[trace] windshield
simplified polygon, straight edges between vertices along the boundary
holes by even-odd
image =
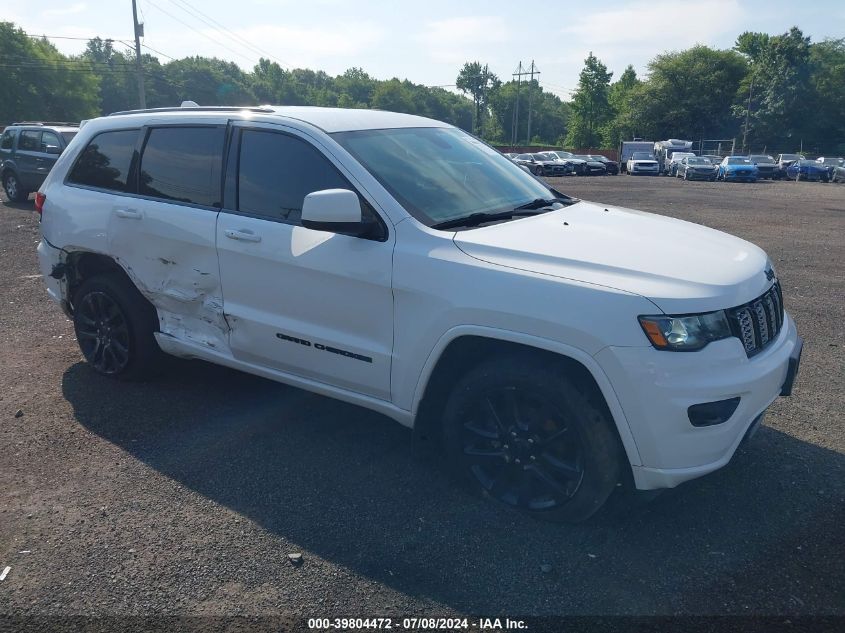
[[[633,160],[650,160],[654,158],[650,153],[646,152],[635,152],[631,155]]]
[[[774,157],[763,155],[755,155],[750,157],[752,161],[759,162],[775,162],[773,158]]]
[[[546,154],[536,153],[538,154],[533,154],[534,159],[540,161],[550,161],[555,160],[555,158],[547,155]]]
[[[799,160],[803,158],[803,157],[797,154],[782,154],[781,157],[782,160]]]
[[[710,164],[710,160],[702,157],[687,157],[687,163],[693,165],[699,165],[703,164],[705,165]]]
[[[560,197],[556,193],[492,148],[459,129],[431,127],[352,131],[335,133],[331,136],[361,163],[415,218],[429,226],[476,213],[502,213],[539,199]]]
[[[77,132],[75,131],[63,131],[65,132],[61,132],[61,134],[64,139],[66,143],[68,143],[76,136]]]
[[[729,157],[727,160],[727,164],[732,165],[742,165],[749,164],[752,162],[748,158],[742,157]]]

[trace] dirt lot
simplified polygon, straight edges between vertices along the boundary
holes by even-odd
[[[776,401],[758,434],[724,470],[669,492],[630,513],[604,515],[581,527],[546,525],[491,506],[454,488],[433,459],[418,456],[407,430],[372,412],[199,362],[174,362],[163,380],[147,384],[121,384],[96,376],[81,361],[70,323],[48,299],[36,267],[37,219],[29,205],[0,205],[0,568],[12,567],[0,585],[0,614],[150,614],[344,616],[627,614],[845,614],[845,433],[843,429],[845,312],[845,186],[784,182],[752,184],[683,183],[674,179],[621,177],[558,179],[560,189],[583,198],[664,213],[722,229],[756,242],[770,253],[782,282],[787,304],[807,342],[794,398]],[[286,557],[301,551],[305,563],[294,568]]]

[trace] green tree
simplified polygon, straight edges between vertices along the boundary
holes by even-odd
[[[643,84],[638,78],[633,66],[629,65],[616,82],[609,85],[608,100],[612,113],[612,117],[602,130],[602,136],[605,147],[617,147],[622,140],[629,139],[639,135],[637,127],[637,106],[638,94]]]
[[[9,22],[0,22],[0,63],[3,67],[2,86],[0,90],[0,123],[8,123],[21,119],[64,120],[78,120],[98,115],[99,110],[98,79],[87,59],[63,56],[47,39],[33,39]]]
[[[758,145],[765,142],[784,144],[794,148],[806,134],[811,133],[812,121],[805,114],[813,105],[811,75],[812,71],[810,38],[804,36],[800,29],[793,27],[786,33],[774,36],[758,33],[743,33],[738,37],[735,49],[747,57],[749,71],[741,87],[742,97],[734,107],[734,114],[739,118],[744,118],[747,114],[749,122],[749,141]]]
[[[572,104],[572,115],[566,140],[567,146],[575,148],[589,148],[602,146],[602,129],[610,119],[612,114],[608,96],[610,82],[613,73],[608,71],[605,65],[590,52],[579,77],[579,83]]]
[[[644,136],[656,139],[675,138],[697,139],[702,138],[725,138],[736,134],[737,122],[731,110],[740,93],[740,86],[748,70],[747,63],[735,50],[718,50],[702,45],[698,45],[684,51],[665,53],[654,58],[649,65],[649,77],[635,96],[634,107],[638,110],[632,119]]]
[[[482,137],[486,119],[488,118],[489,96],[491,91],[496,89],[501,83],[497,76],[491,72],[486,64],[482,66],[480,62],[466,62],[461,69],[456,80],[456,87],[464,93],[472,97],[474,109],[474,119],[475,123],[473,132]]]

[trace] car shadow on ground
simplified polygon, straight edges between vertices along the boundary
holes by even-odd
[[[415,449],[411,432],[383,416],[346,404],[205,363],[175,360],[162,379],[145,384],[115,382],[97,375],[81,362],[69,367],[63,377],[63,392],[80,424],[155,470],[312,553],[407,594],[430,599],[464,612],[480,614],[845,613],[841,559],[832,553],[845,551],[842,523],[845,456],[764,427],[724,470],[665,493],[649,504],[607,513],[579,526],[545,524],[474,497],[453,484],[438,462]]]

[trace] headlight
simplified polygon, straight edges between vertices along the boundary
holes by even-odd
[[[710,342],[731,337],[732,333],[725,312],[722,310],[698,315],[680,316],[640,316],[639,321],[646,335],[655,348],[668,351],[694,351],[702,349]]]

